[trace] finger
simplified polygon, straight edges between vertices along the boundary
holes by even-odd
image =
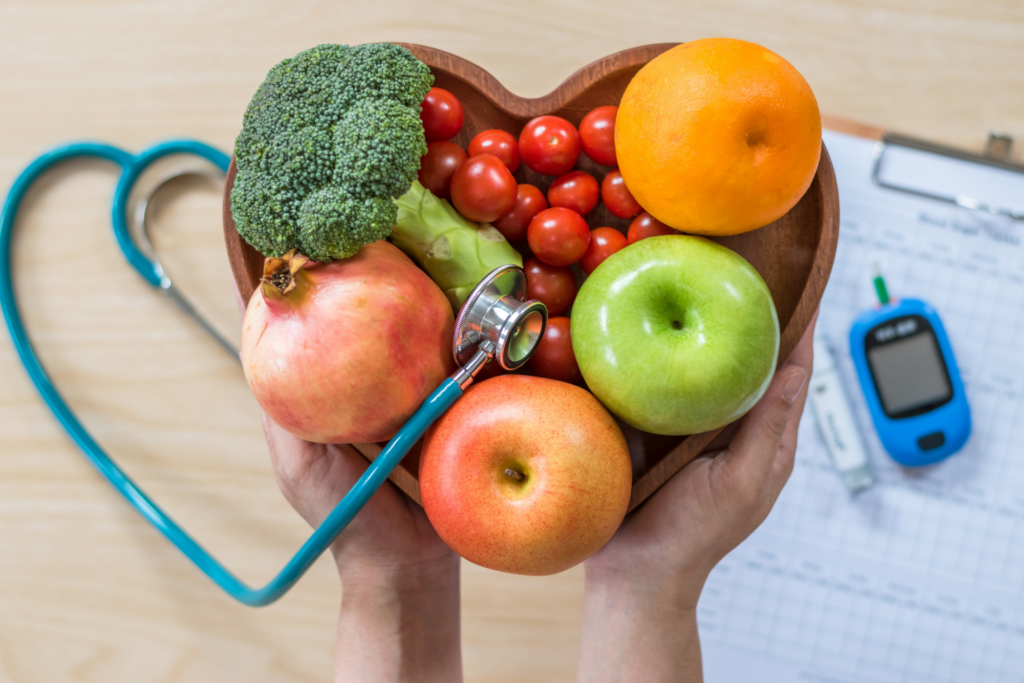
[[[806,381],[808,373],[800,366],[787,365],[777,372],[764,396],[744,418],[736,435],[723,456],[722,466],[730,468],[737,481],[760,488],[769,477],[795,402]]]
[[[317,458],[321,456],[315,448],[311,448],[307,443],[277,425],[267,414],[263,412],[262,420],[273,471],[279,487],[293,506],[297,506],[298,501],[293,499],[309,479],[315,468]]]
[[[795,401],[775,459],[771,474],[770,494],[773,501],[777,498],[792,472],[798,439],[798,430],[808,393],[809,382],[805,382]],[[786,364],[802,367],[809,375],[813,368],[813,337],[818,315],[817,309],[807,329],[788,360]]]
[[[809,383],[806,382],[795,400],[770,473],[769,493],[770,499],[774,502],[787,482],[794,468],[795,454],[798,443],[798,430],[808,392]]]
[[[293,505],[299,505],[299,498],[339,500],[364,473],[370,463],[350,445],[327,445],[308,442],[284,430],[264,413],[263,422],[273,470],[279,486]]]
[[[701,455],[716,454],[726,450],[738,430],[740,425],[740,421],[736,421],[724,427],[714,439],[701,451]]]

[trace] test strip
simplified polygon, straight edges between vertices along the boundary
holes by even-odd
[[[847,489],[852,493],[868,488],[875,482],[869,468],[864,447],[836,367],[834,355],[823,341],[816,337],[814,341],[814,364],[809,386],[809,396],[817,424],[833,461]]]

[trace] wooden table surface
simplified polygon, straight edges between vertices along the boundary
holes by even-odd
[[[273,63],[320,42],[410,41],[449,50],[482,65],[517,94],[539,96],[592,59],[633,45],[725,35],[759,42],[787,57],[809,80],[825,113],[978,150],[991,129],[1024,137],[1024,6],[1018,1],[804,0],[782,3],[731,0],[715,3],[642,0],[624,2],[449,0],[445,2],[318,2],[6,0],[0,6],[0,185],[6,186],[38,152],[67,139],[98,139],[135,151],[166,136],[195,137],[229,151],[249,98]],[[212,585],[114,493],[87,464],[42,404],[3,333],[0,353],[0,681],[36,682],[329,681],[340,589],[333,568],[322,560],[288,597],[259,611],[237,605]],[[27,324],[46,366],[94,435],[143,487],[244,579],[261,584],[277,571],[309,533],[276,490],[254,404],[237,364],[135,274],[123,260],[110,232],[109,205],[117,171],[106,163],[81,161],[48,173],[26,199],[15,242],[15,279]],[[466,678],[472,681],[572,681],[583,600],[581,569],[542,579],[506,576],[464,564],[463,629]],[[167,187],[153,206],[154,233],[166,266],[197,305],[237,341],[239,322],[220,234],[220,196],[216,184],[191,179]]]

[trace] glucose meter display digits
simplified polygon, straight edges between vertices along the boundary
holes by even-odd
[[[924,318],[916,315],[878,326],[866,336],[865,345],[871,372],[879,393],[883,409],[890,418],[896,419],[914,416],[934,409],[952,400],[953,393],[947,370],[932,328]]]

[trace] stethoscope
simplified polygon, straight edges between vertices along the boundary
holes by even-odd
[[[494,358],[507,370],[519,368],[527,361],[541,339],[547,322],[547,310],[540,302],[527,300],[525,272],[514,264],[496,268],[476,286],[463,305],[456,320],[452,351],[458,367],[426,400],[373,461],[362,476],[274,579],[262,588],[253,588],[240,581],[148,497],[104,451],[74,414],[45,371],[26,332],[14,293],[11,266],[11,247],[14,224],[23,197],[38,177],[51,167],[66,160],[84,157],[105,159],[121,166],[122,172],[113,195],[112,224],[117,243],[127,260],[148,283],[166,293],[234,356],[238,353],[188,302],[173,285],[152,248],[146,226],[146,202],[140,204],[135,217],[142,226],[137,239],[129,228],[129,197],[142,172],[158,160],[170,155],[187,154],[201,157],[226,173],[230,159],[224,153],[198,141],[173,140],[157,144],[137,155],[100,143],[74,143],[61,146],[37,158],[16,178],[0,213],[0,304],[17,353],[41,397],[92,465],[121,493],[130,504],[230,596],[249,606],[261,606],[274,602],[289,590],[340,534],[429,427],[460,397],[483,366]],[[137,242],[142,242],[150,254],[143,253]]]

